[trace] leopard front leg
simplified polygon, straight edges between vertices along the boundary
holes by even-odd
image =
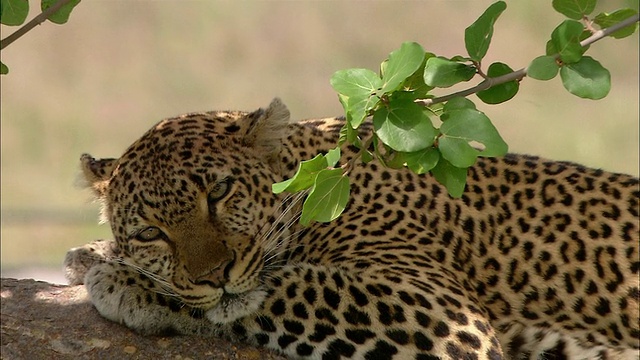
[[[138,272],[126,265],[113,262],[105,262],[92,267],[88,272],[85,278],[85,283],[92,302],[101,315],[108,319],[126,326],[144,335],[168,335],[172,334],[189,335],[218,335],[221,331],[220,327],[213,324],[204,317],[204,313],[185,306],[169,290],[162,287],[145,275]]]
[[[233,328],[236,333],[256,343],[279,351],[294,358],[325,359],[351,358],[356,359],[475,359],[496,360],[503,359],[502,349],[488,320],[488,316],[473,297],[457,282],[455,276],[442,267],[423,272],[407,273],[390,269],[367,269],[363,271],[350,271],[343,268],[301,264],[288,266],[268,274],[265,284],[269,294],[258,314],[243,319]]]
[[[67,253],[64,262],[64,269],[65,277],[70,285],[80,285],[85,283],[85,277],[91,268],[95,266],[117,258],[117,249],[115,241],[111,240],[97,240],[82,246],[70,249]]]
[[[70,285],[85,284],[92,302],[101,315],[108,319],[122,324],[142,334],[177,334],[218,335],[220,327],[214,325],[205,318],[203,312],[184,306],[170,290],[163,288],[156,282],[127,265],[118,262],[117,246],[113,240],[99,240],[68,250],[64,262],[65,275]]]

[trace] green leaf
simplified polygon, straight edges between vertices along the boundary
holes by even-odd
[[[583,25],[579,22],[572,20],[566,20],[556,27],[552,33],[551,40],[554,48],[557,52],[564,63],[574,63],[579,61],[586,49],[580,45],[580,39],[583,32]]]
[[[367,115],[368,111],[372,109],[377,103],[380,100],[372,95],[382,86],[382,81],[375,72],[367,69],[348,69],[346,70],[341,70],[333,74],[330,81],[333,88],[340,94],[339,98],[347,114],[348,120],[352,127],[357,128]]]
[[[637,14],[637,11],[630,9],[619,9],[610,14],[608,13],[603,13],[599,14],[595,17],[594,22],[602,28],[607,28],[620,22],[628,18]],[[612,37],[619,39],[632,35],[638,28],[638,22],[634,22],[633,24],[625,27],[611,34]]]
[[[446,187],[449,195],[455,198],[461,197],[464,191],[466,182],[467,170],[466,168],[459,168],[454,166],[445,159],[441,157],[436,165],[431,171],[437,181]]]
[[[49,16],[48,20],[54,23],[59,24],[63,24],[67,22],[69,18],[70,14],[76,5],[80,3],[80,0],[73,0],[63,6],[56,12]],[[43,11],[52,6],[60,0],[41,0],[41,10]]]
[[[459,62],[472,62],[470,61],[474,60],[469,57],[465,57],[460,55],[457,55],[449,59],[452,61]]]
[[[406,163],[405,158],[406,152],[393,152],[390,156],[386,157],[383,162],[384,166],[393,169],[399,169],[404,167]]]
[[[340,130],[339,134],[338,145],[339,146],[343,145],[344,143],[348,141],[349,131],[349,129],[352,129],[348,122],[345,122],[345,123]],[[341,96],[340,94],[339,97]]]
[[[361,116],[360,122],[356,123],[356,129],[362,121],[366,116],[366,112],[364,109],[365,103],[359,108],[354,110],[350,107],[349,102],[349,97],[342,94],[338,94],[339,100],[343,107],[345,111],[345,116],[346,120],[345,125],[349,127],[352,131],[354,128],[352,124],[354,123],[353,118],[354,112],[357,116]],[[340,145],[346,140],[353,143],[355,141],[357,141],[357,132],[348,131],[343,128],[344,134],[341,131],[341,137],[338,141]],[[346,135],[346,139],[342,137],[344,135]]]
[[[372,95],[365,98],[361,98],[355,97],[349,98],[348,103],[350,115],[350,122],[349,122],[354,129],[360,126],[360,125],[369,114],[369,111],[373,109],[377,104],[380,101],[378,97]]]
[[[397,101],[409,101],[414,102],[417,98],[416,99],[416,94],[414,92],[410,91],[409,91],[398,90],[390,94],[391,95],[386,98],[387,103]]]
[[[470,100],[464,97],[456,97],[451,99],[446,102],[443,109],[444,113],[450,112],[454,110],[470,109],[475,110],[476,108],[475,104]]]
[[[373,116],[373,121],[375,132],[382,142],[397,151],[410,152],[424,149],[432,145],[437,133],[426,111],[420,106],[409,99],[391,99],[387,107],[383,107],[377,110]]]
[[[438,147],[443,157],[452,163],[455,167],[465,168],[474,164],[478,155],[479,155],[480,151],[472,147],[466,139],[450,137],[443,137],[439,143]]]
[[[567,64],[561,67],[560,74],[564,87],[571,93],[582,98],[597,100],[603,98],[609,93],[611,85],[609,71],[600,64],[599,62],[588,56],[584,56],[577,63]]]
[[[580,20],[585,15],[589,15],[595,8],[597,0],[553,0],[552,5],[555,10],[571,19]]]
[[[15,26],[23,24],[28,14],[29,10],[29,4],[27,0],[1,0],[0,3],[1,8],[0,23],[10,26]]]
[[[414,92],[416,98],[425,98],[427,95],[433,88],[425,83],[423,74],[426,65],[426,61],[431,58],[436,56],[432,53],[425,53],[425,56],[423,62],[417,70],[410,76],[406,79],[402,85],[403,90]]]
[[[472,66],[452,61],[439,57],[431,57],[426,63],[424,73],[424,80],[427,85],[434,87],[446,88],[461,82],[470,80],[476,74],[476,69]]]
[[[422,174],[426,173],[432,169],[436,166],[440,158],[440,153],[437,149],[433,147],[429,147],[429,148],[415,152],[405,153],[403,157],[407,167],[417,174]]]
[[[559,67],[554,56],[539,56],[533,60],[530,64],[527,69],[527,76],[535,79],[542,80],[549,80],[554,78],[558,74]]]
[[[329,150],[324,156],[326,160],[327,163],[327,167],[333,167],[337,164],[340,159],[341,155],[340,147],[336,147],[336,148]]]
[[[272,184],[272,191],[274,194],[278,194],[284,191],[287,191],[292,193],[309,188],[313,185],[317,173],[327,168],[328,167],[326,156],[318,155],[313,158],[314,159],[303,161],[299,164],[298,169],[292,178],[281,182]]]
[[[4,63],[0,62],[0,75],[3,75],[8,74],[9,70],[7,66]]]
[[[358,136],[358,131],[353,128],[348,121],[347,121],[343,127],[341,128],[340,133],[338,144],[340,146],[346,142],[348,142],[360,149],[362,145],[360,138]]]
[[[308,225],[311,220],[322,222],[330,222],[339,216],[344,210],[348,202],[350,190],[349,178],[343,175],[341,169],[336,169],[328,170],[326,169],[319,172],[315,178],[314,184],[309,194],[304,203],[300,221],[301,224]]]
[[[519,89],[519,82],[516,80],[496,85],[486,90],[480,91],[476,94],[482,101],[488,104],[497,104],[508,101],[516,95]],[[491,64],[487,72],[487,77],[494,78],[513,72],[513,71],[507,64],[496,62]]]
[[[558,51],[555,47],[554,42],[551,40],[550,40],[546,42],[545,53],[547,56],[557,56],[558,52]]]
[[[382,154],[381,155],[380,148],[384,148],[388,155],[389,151],[387,150],[390,148],[389,147],[383,144],[381,144],[379,138],[374,129],[374,132],[372,136],[372,146],[373,154],[383,165],[386,164],[387,159],[385,158],[387,157]]]
[[[358,96],[363,97],[368,96],[381,87],[382,81],[375,72],[367,69],[348,69],[335,72],[331,77],[330,82],[333,88],[339,93],[349,97],[353,97]]]
[[[425,52],[422,47],[422,46],[414,42],[406,42],[401,45],[400,49],[391,53],[382,73],[382,78],[383,84],[380,93],[388,93],[395,90],[423,64],[425,57]]]
[[[482,60],[487,53],[491,40],[494,28],[494,23],[500,15],[506,8],[506,3],[503,1],[498,1],[487,8],[487,10],[471,25],[465,29],[465,45],[470,58],[478,62]]]
[[[487,116],[478,110],[466,109],[447,111],[447,120],[443,122],[440,131],[442,135],[438,141],[438,147],[443,157],[456,167],[468,167],[474,164],[477,156],[501,156],[507,153],[508,147],[495,128]],[[471,144],[478,143],[482,145],[485,149],[479,150],[475,149]]]
[[[366,164],[373,160],[373,155],[367,150],[366,150],[361,153],[361,158],[362,162]]]
[[[443,112],[444,104],[442,103],[435,103],[437,104],[433,104],[425,108],[428,111],[433,115],[434,115],[439,117]]]

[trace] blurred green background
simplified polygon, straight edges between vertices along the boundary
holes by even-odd
[[[334,71],[357,66],[376,70],[383,59],[404,41],[418,41],[427,50],[446,57],[464,53],[463,29],[474,21],[492,1],[479,0],[411,1],[92,1],[81,2],[66,25],[43,24],[2,51],[2,61],[10,67],[10,75],[1,77],[1,276],[28,277],[63,282],[61,264],[67,249],[110,234],[109,226],[97,224],[98,206],[91,202],[89,193],[74,186],[80,153],[88,152],[97,157],[119,156],[127,146],[158,120],[185,112],[219,109],[251,110],[267,105],[274,96],[280,96],[290,108],[293,119],[341,115],[341,107],[328,82]],[[514,152],[532,153],[555,159],[576,161],[595,167],[638,175],[638,34],[622,40],[606,39],[592,46],[589,53],[611,71],[613,87],[608,97],[600,101],[581,100],[564,91],[558,78],[544,83],[525,78],[516,99],[498,106],[478,105],[494,122]],[[498,21],[486,63],[499,60],[519,69],[541,53],[552,30],[564,18],[552,10],[550,1],[507,1],[509,7]],[[607,0],[599,7],[610,11],[623,6],[638,9],[638,1]],[[17,29],[2,26],[2,38]],[[39,8],[38,2],[31,1],[32,8]]]

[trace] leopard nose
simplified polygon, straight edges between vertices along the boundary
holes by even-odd
[[[233,264],[233,260],[229,260],[223,262],[216,267],[207,271],[196,276],[195,279],[191,279],[192,282],[197,285],[207,285],[216,288],[221,288],[228,282],[229,278],[229,272]]]

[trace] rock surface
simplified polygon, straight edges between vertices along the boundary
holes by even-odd
[[[89,302],[84,286],[55,285],[44,282],[3,278],[1,282],[1,307],[0,311],[1,331],[1,359],[11,360],[16,359],[156,359],[285,359],[265,350],[228,342],[215,338],[181,337],[143,337],[120,325],[102,318]]]

